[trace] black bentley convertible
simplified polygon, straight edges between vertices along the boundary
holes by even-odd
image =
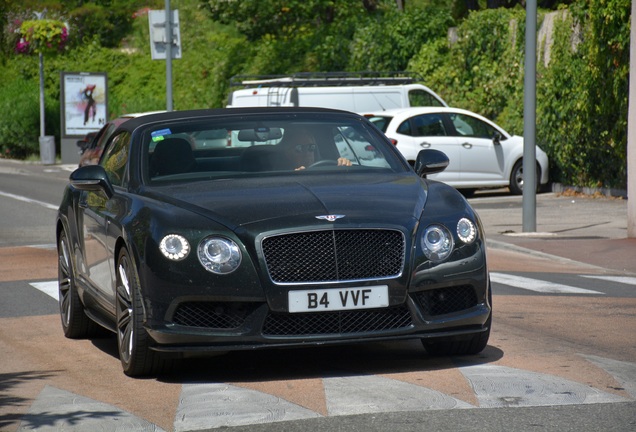
[[[165,112],[136,118],[123,122],[107,141],[99,164],[82,167],[72,173],[59,210],[56,227],[59,261],[59,300],[63,331],[68,338],[91,337],[106,329],[116,333],[123,371],[130,376],[161,373],[175,357],[225,351],[419,338],[429,353],[438,355],[479,353],[487,345],[491,323],[491,296],[483,230],[477,215],[459,192],[445,184],[425,179],[426,175],[444,170],[449,158],[435,150],[421,150],[413,169],[381,132],[364,118],[349,112],[312,108],[253,108]]]

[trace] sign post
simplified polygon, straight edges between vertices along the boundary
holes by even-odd
[[[165,0],[165,10],[151,10],[148,15],[149,19],[150,33],[151,57],[154,60],[166,60],[166,87],[167,111],[172,111],[173,107],[172,86],[172,59],[177,59],[181,58],[181,49],[180,38],[179,17],[178,10],[171,11],[170,6],[170,0]]]

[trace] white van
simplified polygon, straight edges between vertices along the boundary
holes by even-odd
[[[380,111],[395,108],[419,106],[448,106],[444,100],[429,88],[416,82],[416,78],[388,74],[384,76],[377,76],[373,73],[317,73],[313,74],[296,74],[289,76],[276,75],[264,76],[237,76],[232,79],[231,87],[239,86],[244,87],[230,93],[227,108],[238,107],[271,106],[291,107],[298,106],[334,108],[360,113]]]

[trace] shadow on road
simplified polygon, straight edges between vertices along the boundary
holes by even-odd
[[[456,357],[433,357],[427,354],[419,341],[400,341],[402,342],[376,343],[323,347],[282,349],[268,349],[253,351],[237,351],[214,357],[190,359],[186,359],[176,362],[172,373],[159,377],[160,381],[172,383],[215,382],[253,382],[295,380],[317,378],[432,371],[457,368],[458,363],[475,365],[495,362],[503,357],[503,351],[489,345],[480,355]]]

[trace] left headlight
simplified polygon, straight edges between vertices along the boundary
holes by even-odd
[[[421,243],[424,254],[430,260],[434,262],[441,262],[448,258],[452,252],[455,245],[453,235],[449,229],[442,225],[438,224],[434,224],[427,227],[421,239]],[[457,223],[455,230],[459,244],[471,244],[477,239],[477,227],[474,222],[467,218],[461,218]]]
[[[241,254],[238,245],[233,241],[229,239],[221,237],[208,237],[201,242],[198,247],[198,258],[202,265],[210,272],[218,274],[227,274],[232,272],[237,269],[241,261]]]
[[[469,244],[473,242],[476,238],[477,230],[475,224],[470,220],[466,218],[463,218],[458,221],[457,228],[457,233],[460,240],[464,243]]]
[[[452,236],[446,227],[439,225],[432,225],[427,227],[421,240],[424,253],[429,260],[436,262],[444,261],[451,253],[454,245]]]
[[[162,239],[160,243],[159,247],[163,255],[169,259],[174,261],[178,261],[182,260],[186,258],[190,251],[190,246],[187,240],[182,236],[174,234],[169,234]]]

